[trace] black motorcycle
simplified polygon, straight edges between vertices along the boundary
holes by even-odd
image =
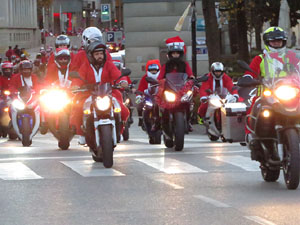
[[[260,167],[262,176],[265,181],[272,182],[276,181],[279,177],[280,173],[280,169],[282,169],[286,185],[288,189],[296,189],[299,184],[300,155],[299,150],[299,129],[300,107],[299,101],[300,93],[300,72],[290,64],[282,63],[276,59],[278,55],[270,53],[266,55],[264,59],[268,61],[269,67],[264,78],[255,79],[243,78],[239,80],[238,85],[242,87],[249,87],[257,84],[261,95],[255,102],[250,113],[246,118],[246,126],[251,133],[247,136],[246,141],[251,151],[251,159],[260,162]],[[253,72],[245,62],[240,61],[239,64],[246,70]]]

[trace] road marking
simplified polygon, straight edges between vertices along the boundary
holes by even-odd
[[[201,151],[181,152],[167,152],[147,153],[116,153],[114,154],[114,158],[119,158],[136,157],[158,156],[179,155],[188,155],[209,154],[224,154],[241,153],[245,153],[250,151],[248,150],[238,150],[236,151]],[[50,157],[18,157],[4,158],[0,159],[0,162],[23,160],[21,161],[28,160],[44,160],[65,159],[90,159],[91,157],[90,155],[86,155],[84,156],[72,156]]]
[[[195,195],[194,197],[199,199],[205,202],[213,205],[220,208],[228,208],[232,206],[228,206],[230,205],[224,203],[208,197],[201,195]]]
[[[258,216],[244,216],[245,218],[255,222],[262,225],[276,225],[276,224],[272,222]]]
[[[208,158],[214,159],[220,161],[231,164],[235,166],[239,167],[247,171],[256,172],[256,171],[260,171],[259,164],[259,163],[255,161],[250,161],[252,160],[248,157],[246,157],[238,155],[235,155],[231,156],[205,156]]]
[[[172,187],[177,190],[178,189],[183,189],[185,188],[181,186],[173,183],[169,181],[162,179],[155,179],[155,181],[157,181],[161,183],[166,184]]]
[[[143,163],[149,166],[159,170],[167,174],[172,174],[191,173],[204,173],[209,172],[196,167],[191,165],[187,163],[183,162],[173,159],[162,157],[158,157],[156,158],[136,158],[135,160]]]
[[[114,169],[109,168],[111,169],[104,168],[102,163],[97,163],[92,160],[83,160],[79,161],[61,161],[63,164],[79,174],[84,177],[89,177],[108,176],[124,176],[126,175]]]
[[[23,163],[19,162],[14,162],[16,163],[0,163],[0,178],[4,180],[21,180],[38,179],[42,179],[44,178],[38,175],[25,165]]]
[[[4,143],[8,141],[8,139],[2,139],[4,140],[0,140],[0,143]]]

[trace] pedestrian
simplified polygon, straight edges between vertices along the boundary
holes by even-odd
[[[296,45],[296,37],[295,32],[292,32],[291,41],[291,48],[295,47]]]
[[[8,60],[11,61],[11,57],[14,53],[14,51],[13,51],[11,46],[9,46],[9,48],[6,52],[6,54],[5,54]]]

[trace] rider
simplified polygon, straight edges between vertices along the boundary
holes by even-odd
[[[276,27],[271,27],[265,30],[263,34],[263,40],[265,45],[265,49],[263,53],[257,56],[255,56],[250,64],[251,71],[246,71],[244,76],[239,80],[238,84],[241,84],[243,82],[247,82],[247,80],[263,78],[266,74],[266,68],[269,69],[268,62],[265,58],[270,54],[276,54],[277,61],[283,64],[286,62],[295,66],[297,66],[299,60],[294,52],[290,51],[286,51],[286,47],[287,37],[285,32],[282,28],[274,26]],[[258,92],[256,97],[252,100],[252,104],[250,108],[247,112],[247,114],[251,114],[255,117],[258,111],[259,104],[256,104],[257,108],[252,109],[256,101],[259,97],[260,93]],[[245,128],[246,136],[246,141],[249,142],[249,140],[253,138],[253,136],[246,126]],[[280,73],[280,76],[284,76],[286,73]],[[255,160],[255,154],[251,153],[252,156]]]
[[[110,59],[110,61],[106,60],[106,47],[103,41],[95,41],[90,44],[86,50],[86,53],[89,61],[84,63],[80,68],[79,72],[81,79],[74,79],[72,84],[74,89],[78,87],[85,84],[106,83],[110,83],[113,85],[115,80],[122,74],[113,63]],[[86,99],[90,95],[83,94],[79,99],[73,109],[70,123],[76,126],[76,132],[80,135],[79,144],[85,144],[85,138],[81,129],[82,120],[83,116],[83,105]],[[121,120],[125,123],[129,115],[129,111],[123,103],[122,96],[119,90],[113,89],[112,95],[116,98],[119,103],[121,107]],[[124,88],[129,87],[125,77],[119,80],[120,85]]]
[[[168,49],[168,53],[167,58],[168,56],[168,61],[162,66],[158,80],[163,79],[164,79],[166,74],[169,73],[186,73],[189,77],[194,78],[193,72],[188,63],[184,60],[184,56],[186,52],[186,48],[183,40],[178,36],[174,37],[173,37],[166,40],[166,44]]]
[[[13,64],[11,62],[7,61],[6,61],[1,64],[2,77],[1,75],[0,80],[0,86],[1,90],[7,90],[9,87],[9,83],[13,74]]]
[[[200,90],[200,98],[201,104],[198,110],[198,114],[199,114],[201,118],[204,118],[208,107],[208,102],[207,104],[209,93],[206,92],[206,90],[210,90],[213,92],[218,88],[222,89],[225,88],[236,98],[236,102],[240,96],[237,94],[237,90],[233,90],[233,86],[234,86],[231,78],[225,73],[224,69],[224,65],[220,62],[216,62],[212,63],[210,72],[208,74],[208,80],[202,83]]]
[[[161,65],[158,59],[153,59],[155,60],[149,60],[146,65],[146,73],[141,79],[137,90],[141,92],[143,92],[148,88],[150,84],[146,81],[146,77],[150,77],[157,80],[158,77],[160,73],[161,67]],[[138,111],[139,121],[138,126],[142,126],[142,109],[143,111],[142,97],[139,93],[136,97],[137,111]]]
[[[32,87],[38,94],[39,86],[38,81],[38,77],[34,74],[32,74],[33,65],[32,64],[29,60],[23,60],[25,61],[21,61],[19,65],[19,73],[13,76],[9,84],[9,89],[11,93],[15,93],[19,91],[19,88],[27,86],[28,87]]]

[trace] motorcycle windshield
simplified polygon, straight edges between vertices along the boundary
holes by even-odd
[[[98,96],[103,97],[109,94],[111,94],[112,90],[112,87],[110,83],[103,83],[105,84],[100,84],[95,86],[95,94]]]
[[[263,82],[268,86],[273,86],[279,82],[277,81],[282,81],[284,80],[289,83],[293,83],[294,85],[299,84],[300,78],[299,65],[299,59],[296,55],[296,53],[290,50],[282,54],[276,53],[265,53],[263,61],[265,70],[265,74],[262,74],[263,78]]]
[[[218,94],[221,99],[225,99],[228,93],[228,89],[223,87],[224,88],[219,87],[215,89],[215,94],[216,92],[217,96]]]
[[[180,90],[185,84],[188,78],[188,75],[185,73],[167,73],[165,77],[166,77],[166,87],[171,89],[176,92]]]

